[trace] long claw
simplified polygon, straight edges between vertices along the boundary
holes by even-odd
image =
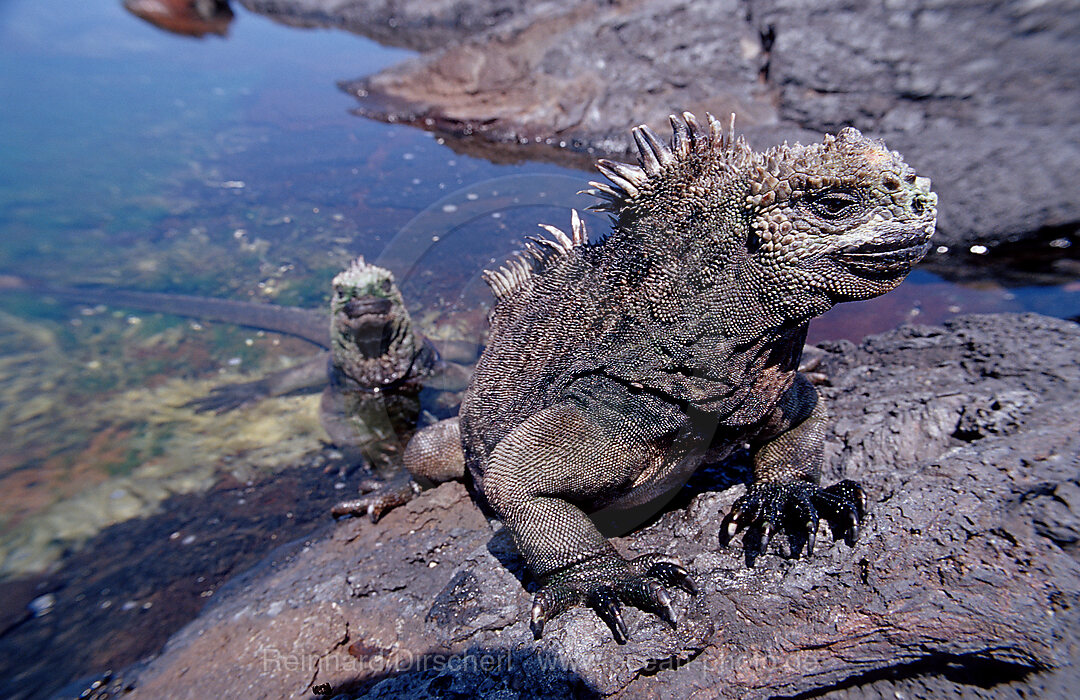
[[[669,623],[673,629],[677,629],[677,622],[676,617],[671,605],[671,596],[660,586],[656,592],[656,599],[659,617]]]
[[[659,580],[662,584],[677,587],[690,595],[696,595],[697,589],[687,569],[681,565],[673,562],[659,562],[654,564],[646,571],[646,575]]]
[[[743,526],[742,519],[743,513],[738,507],[734,507],[723,520],[721,524],[721,544],[727,545]]]
[[[670,587],[677,586],[693,596],[697,591],[686,568],[679,563],[660,553],[650,553],[628,560],[614,554],[606,559],[599,559],[557,572],[546,580],[534,597],[530,615],[530,623],[534,635],[538,640],[543,633],[545,623],[565,611],[580,604],[587,605],[608,625],[617,644],[625,644],[629,637],[629,630],[622,614],[622,605],[629,605],[659,617],[674,629],[678,626]]]
[[[729,541],[738,532],[740,528],[740,524],[737,519],[729,523],[726,530],[726,534]]]
[[[680,578],[685,578],[689,577],[689,572],[683,565],[677,564],[673,562],[669,562],[668,565],[672,574]]]
[[[804,481],[785,483],[756,482],[749,487],[747,493],[739,498],[721,524],[720,541],[725,545],[741,527],[749,524],[759,527],[760,540],[756,542],[758,553],[765,553],[776,530],[797,523],[806,523],[791,534],[806,535],[805,549],[807,557],[812,554],[815,546],[819,515],[827,520],[835,539],[842,539],[852,547],[858,538],[866,511],[866,496],[858,482],[843,480],[826,488]]]
[[[547,617],[544,608],[539,602],[535,602],[532,607],[530,625],[532,631],[534,635],[534,639],[539,640],[542,636]]]
[[[817,530],[817,524],[816,519],[807,523],[807,533],[808,531],[807,540],[805,546],[805,554],[806,558],[810,558],[813,554],[816,542]]]
[[[621,608],[616,595],[612,589],[605,587],[594,592],[590,597],[589,604],[608,625],[611,629],[616,642],[620,644],[626,644],[628,637],[628,629],[621,615]]]
[[[857,517],[852,519],[852,523],[848,530],[844,541],[850,546],[854,546],[854,543],[858,540],[861,528],[859,519]]]
[[[760,551],[763,553],[767,551],[768,547],[774,533],[773,523],[766,521],[762,528],[761,536]]]

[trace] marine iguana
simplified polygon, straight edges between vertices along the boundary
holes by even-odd
[[[826,409],[812,384],[798,370],[809,320],[837,303],[877,296],[897,286],[927,251],[936,221],[936,196],[895,151],[849,127],[815,145],[783,145],[758,154],[721,125],[710,115],[707,127],[688,113],[670,119],[674,135],[668,147],[646,125],[633,129],[640,166],[602,160],[596,165],[610,183],[590,183],[613,222],[612,231],[593,243],[575,214],[570,235],[548,226],[552,239],[533,239],[514,261],[485,275],[495,295],[489,338],[458,415],[417,433],[404,451],[405,464],[421,483],[468,475],[477,499],[504,522],[539,585],[531,607],[531,626],[538,639],[547,620],[576,605],[589,605],[608,623],[617,642],[627,641],[620,605],[633,605],[676,624],[669,587],[696,590],[682,563],[654,553],[626,560],[601,533],[591,516],[666,501],[701,463],[715,463],[747,443],[753,457],[753,480],[720,525],[723,545],[744,527],[759,533],[762,553],[774,533],[783,528],[798,551],[812,552],[820,517],[827,519],[835,536],[853,544],[866,509],[863,491],[853,480],[820,487]]]
[[[333,279],[330,312],[187,295],[94,287],[65,287],[18,276],[0,276],[0,289],[24,291],[83,304],[104,304],[228,323],[293,335],[325,350],[297,365],[251,381],[217,387],[209,395],[186,404],[198,411],[224,412],[264,398],[321,389],[320,421],[335,446],[347,452],[357,450],[377,476],[388,477],[397,472],[401,446],[415,429],[419,410],[418,394],[422,387],[459,392],[468,382],[469,369],[461,363],[444,361],[435,345],[416,330],[390,271],[358,258]],[[466,343],[446,343],[455,359],[471,364]]]

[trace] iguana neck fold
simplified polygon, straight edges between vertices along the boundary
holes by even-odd
[[[700,167],[673,172],[670,179],[663,178],[620,216],[606,251],[618,258],[609,262],[610,266],[636,276],[637,280],[620,280],[619,284],[639,285],[650,316],[659,324],[676,328],[676,335],[692,334],[694,328],[706,328],[713,334],[720,332],[734,347],[786,336],[832,306],[828,298],[809,289],[795,290],[784,299],[778,299],[768,273],[749,255],[746,237],[751,225],[742,205],[748,193],[746,174],[730,169],[710,172]],[[696,192],[709,193],[705,202],[692,195]],[[664,330],[664,337],[670,339],[671,330]],[[631,266],[628,257],[636,258]]]

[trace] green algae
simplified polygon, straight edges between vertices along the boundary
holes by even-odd
[[[0,577],[43,570],[68,550],[114,522],[151,513],[168,496],[207,489],[226,475],[243,481],[263,478],[285,467],[303,462],[321,449],[325,437],[318,420],[318,395],[265,400],[223,415],[198,414],[183,405],[207,394],[215,385],[247,379],[227,362],[239,356],[239,366],[262,372],[298,360],[280,353],[272,340],[224,326],[211,333],[193,333],[186,323],[164,318],[132,323],[134,316],[103,314],[73,319],[84,323],[31,322],[0,310],[0,425],[7,439],[0,447],[0,486],[5,504],[0,522]],[[176,360],[178,350],[201,354],[206,365],[199,380],[175,376],[193,373],[192,362]],[[217,376],[207,379],[206,368],[220,367]]]

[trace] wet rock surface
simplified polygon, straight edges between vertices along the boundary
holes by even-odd
[[[218,591],[203,614],[171,640],[157,659],[124,675],[137,697],[311,697],[317,695],[373,698],[660,697],[939,697],[945,694],[975,697],[1056,696],[1080,679],[1074,662],[1080,655],[1080,396],[1080,325],[1039,315],[963,316],[945,327],[905,326],[856,345],[840,342],[821,345],[822,367],[832,385],[821,388],[834,416],[828,444],[828,481],[843,475],[862,481],[872,502],[862,535],[852,549],[820,532],[817,553],[810,559],[783,558],[783,536],[761,557],[717,545],[720,520],[744,486],[686,494],[645,528],[614,542],[627,556],[655,550],[678,556],[689,566],[701,591],[695,598],[676,591],[677,630],[648,614],[627,610],[630,643],[619,647],[604,624],[589,610],[573,610],[548,624],[543,640],[534,641],[528,627],[529,581],[507,535],[485,519],[460,484],[444,484],[373,524],[363,520],[341,521],[325,536],[283,548]]]
[[[207,491],[175,496],[163,502],[156,514],[133,518],[106,528],[48,572],[0,581],[0,696],[7,698],[74,697],[107,674],[158,652],[169,638],[197,615],[227,581],[285,543],[328,527],[327,511],[342,493],[325,469],[337,470],[341,464],[320,454],[258,482],[240,482],[228,476]],[[121,676],[105,687],[127,683]]]
[[[285,21],[340,25],[381,41],[425,51],[421,56],[343,86],[359,98],[359,113],[501,144],[528,157],[552,158],[550,146],[625,159],[630,148],[628,128],[641,122],[666,129],[666,116],[676,110],[738,112],[741,128],[759,150],[785,139],[814,140],[847,124],[887,139],[916,169],[932,178],[941,200],[937,241],[945,245],[994,244],[1040,236],[1045,229],[1064,226],[1074,230],[1080,215],[1074,184],[1080,176],[1080,130],[1074,116],[1080,107],[1080,74],[1073,70],[1080,11],[1070,0],[995,3],[941,2],[854,4],[831,0],[730,0],[706,3],[674,3],[651,0],[585,4],[564,0],[530,3],[494,0],[463,2],[300,0],[243,0],[248,8]],[[583,161],[568,154],[565,162],[580,165]]]

